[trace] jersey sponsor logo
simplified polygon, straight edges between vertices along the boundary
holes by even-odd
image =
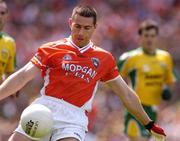
[[[147,79],[155,80],[158,79],[162,79],[163,77],[163,75],[161,74],[146,74],[145,77]]]
[[[163,83],[162,79],[163,81],[163,75],[161,74],[145,74],[145,85],[148,86],[162,86],[162,81]]]
[[[100,61],[99,60],[98,58],[93,58],[95,57],[91,58],[92,61],[95,68],[98,68],[99,66]]]
[[[87,81],[89,83],[91,79],[95,79],[94,78],[97,74],[97,72],[91,68],[86,66],[82,66],[78,64],[62,63],[62,69],[68,72],[70,72],[74,74],[74,76],[75,76],[82,79]],[[65,74],[68,75],[68,73]]]
[[[71,55],[67,54],[63,57],[63,60],[68,61],[72,60],[72,59]]]
[[[155,86],[160,86],[161,87],[162,86],[162,82],[146,82],[145,85],[148,86],[154,87]]]

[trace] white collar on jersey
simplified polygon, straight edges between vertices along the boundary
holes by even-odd
[[[67,37],[67,40],[72,46],[73,47],[77,49],[82,53],[83,53],[90,48],[94,47],[93,46],[93,43],[90,41],[87,45],[83,47],[79,47],[72,41],[72,37],[70,35],[68,39]]]

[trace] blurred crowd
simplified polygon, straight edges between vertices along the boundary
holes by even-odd
[[[160,26],[160,36],[159,47],[170,52],[174,59],[176,71],[180,71],[180,48],[179,50],[180,42],[180,0],[152,0],[148,1],[142,0],[81,0],[6,0],[9,8],[9,19],[5,31],[15,38],[17,46],[17,69],[21,67],[28,62],[41,44],[51,41],[57,40],[61,38],[69,36],[70,31],[68,25],[68,18],[72,15],[70,15],[74,6],[78,4],[86,4],[94,6],[96,8],[99,15],[99,21],[97,29],[93,37],[93,41],[99,46],[111,52],[116,59],[124,52],[136,48],[138,45],[138,39],[137,28],[141,21],[150,18],[157,21]],[[94,105],[93,111],[89,114],[90,118],[89,132],[86,141],[119,141],[121,140],[126,141],[126,138],[123,133],[123,107],[116,96],[114,96],[112,91],[103,86],[100,86]],[[1,107],[0,130],[0,141],[6,141],[7,138],[16,126],[21,112],[29,103],[32,99],[38,95],[42,82],[41,78],[37,78],[22,89],[18,98],[9,98],[3,101],[5,106]],[[180,136],[177,131],[180,129],[180,105],[178,101],[179,97],[178,94],[180,87],[177,87],[176,93],[173,99],[170,103],[162,103],[160,116],[162,120],[159,122],[165,129],[168,135],[167,141],[180,141]]]

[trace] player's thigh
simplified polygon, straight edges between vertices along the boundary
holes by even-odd
[[[78,139],[71,137],[67,138],[56,140],[59,141],[80,141]]]
[[[11,136],[8,141],[33,141],[22,134],[18,133],[19,132],[14,132]]]

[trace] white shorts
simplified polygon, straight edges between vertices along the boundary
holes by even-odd
[[[64,101],[60,99],[55,98],[48,96],[42,96],[38,98],[31,104],[41,104],[47,106],[52,111],[54,120],[53,130],[51,135],[46,135],[48,136],[40,141],[55,141],[59,139],[70,137],[73,137],[79,140],[80,141],[84,141],[85,136],[86,134],[88,123],[88,119],[85,113],[85,110],[82,109]],[[18,132],[23,134],[27,136],[28,137],[22,129],[20,125],[16,128],[15,132]]]

